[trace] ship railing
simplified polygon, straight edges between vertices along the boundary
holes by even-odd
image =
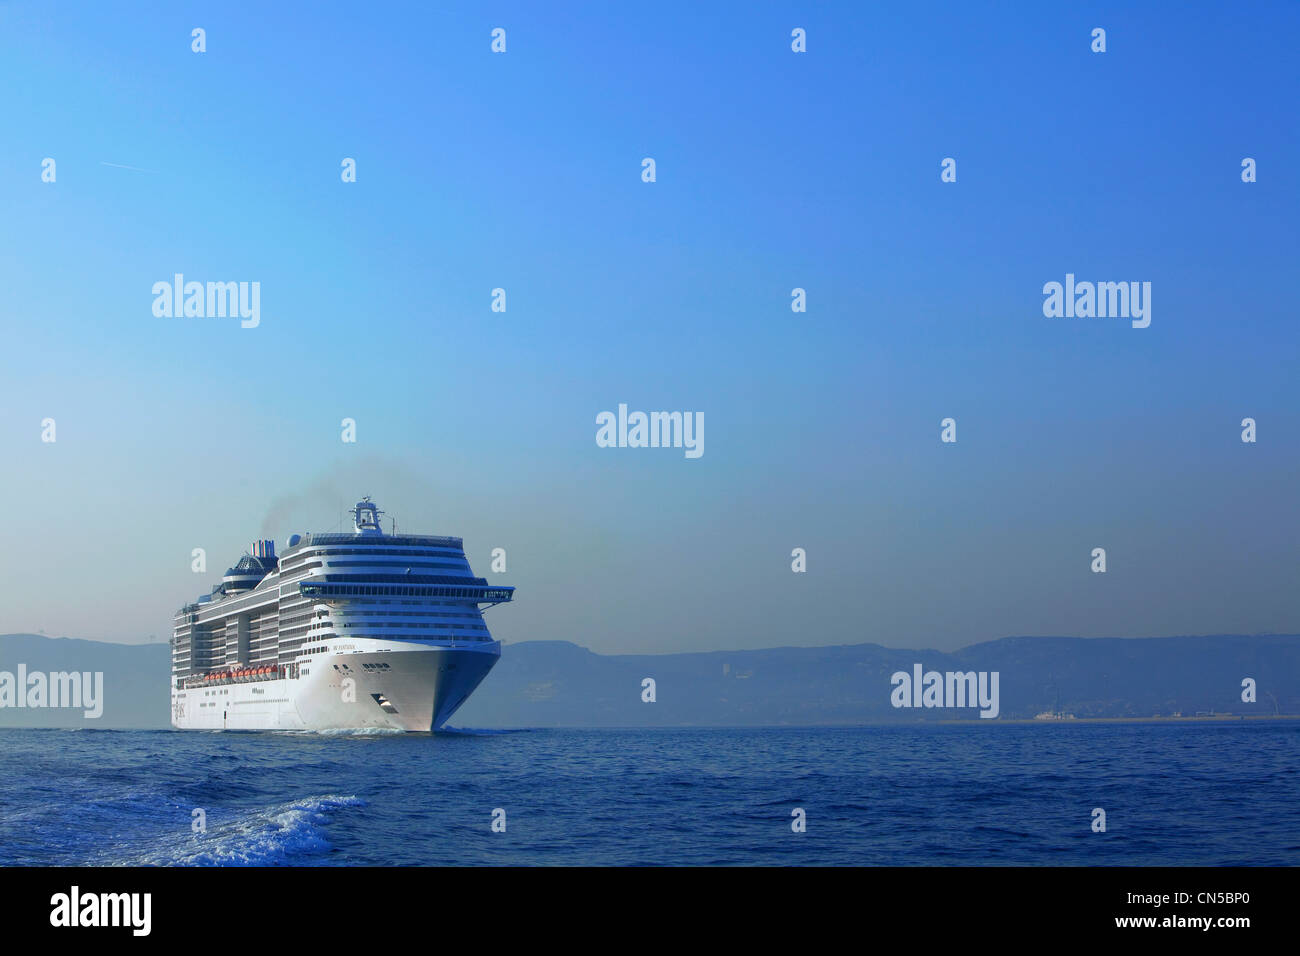
[[[416,535],[383,535],[386,541],[398,545],[393,551],[400,554],[400,546],[455,547],[463,547],[463,538],[450,536]],[[300,545],[281,554],[281,558],[291,550],[296,550],[303,546],[338,545],[362,545],[361,537],[353,533],[320,533],[305,535]]]
[[[351,599],[385,596],[416,596],[460,599],[477,603],[502,603],[511,601],[515,588],[510,586],[474,585],[433,585],[393,583],[357,584],[328,582],[324,583],[304,581],[298,585],[299,593],[305,597],[328,599],[332,598]]]

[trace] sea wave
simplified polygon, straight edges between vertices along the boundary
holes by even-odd
[[[128,865],[242,866],[283,865],[304,862],[301,858],[329,851],[330,844],[325,831],[330,815],[343,808],[366,806],[367,802],[353,795],[319,795],[242,813],[231,819],[209,824],[207,832],[193,835],[192,839],[176,844],[154,847],[137,859],[122,862]]]

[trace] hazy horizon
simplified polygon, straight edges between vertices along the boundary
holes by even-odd
[[[717,649],[709,648],[651,651],[599,651],[586,645],[579,639],[551,638],[526,638],[516,641],[498,638],[505,644],[564,641],[605,656],[616,655],[667,655],[687,653],[718,653],[768,650],[846,646],[869,644],[880,646],[887,650],[943,651],[948,652],[963,650],[977,645],[1006,639],[1093,640],[1169,640],[1232,637],[1256,638],[1261,637],[1300,637],[1300,632],[1208,633],[1200,634],[1179,634],[1136,636],[1120,635],[1103,635],[1089,636],[1062,634],[1007,634],[945,649],[934,647],[900,647],[873,641],[851,641],[835,642],[823,645],[785,644]],[[127,646],[166,645],[168,637],[158,637],[154,640],[122,641],[68,634],[52,634],[29,631],[0,632],[0,639],[11,637],[42,637],[52,639],[82,640]]]

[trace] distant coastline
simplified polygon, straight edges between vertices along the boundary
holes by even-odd
[[[534,641],[506,644],[499,664],[456,716],[454,726],[469,728],[708,728],[946,724],[1207,723],[1300,716],[1300,635],[1220,635],[1155,638],[1008,637],[948,652],[893,648],[867,643],[654,655],[600,654],[568,641]],[[103,672],[103,718],[85,720],[80,711],[0,707],[0,726],[164,729],[170,725],[167,687],[171,648],[166,642],[130,645],[22,634],[0,636],[0,670]],[[918,664],[927,671],[999,674],[1000,713],[995,719],[981,719],[975,707],[896,707],[891,704],[891,674],[913,671]],[[654,681],[653,701],[644,692],[646,679]],[[1038,714],[1063,714],[1074,718],[1034,719]]]
[[[1098,717],[1049,719],[1027,718],[1000,718],[995,721],[984,721],[989,725],[1029,725],[1056,726],[1082,724],[1161,723],[1213,723],[1251,721],[1296,720],[1300,719],[1300,714],[1228,715],[1217,714],[1202,716]],[[943,725],[969,725],[973,721],[965,720],[941,720],[936,722]]]

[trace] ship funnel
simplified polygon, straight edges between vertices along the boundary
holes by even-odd
[[[354,533],[376,535],[381,534],[380,517],[383,513],[377,507],[368,496],[357,502],[353,510],[354,518]]]
[[[275,546],[273,540],[256,540],[250,546],[249,552],[254,557],[272,560],[275,560]]]

